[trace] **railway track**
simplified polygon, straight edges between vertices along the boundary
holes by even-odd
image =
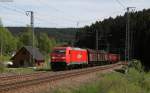
[[[111,69],[117,66],[122,65],[122,63],[118,63],[116,64],[101,66],[94,67],[81,69],[77,70],[65,71],[51,72],[37,73],[22,75],[15,76],[1,77],[0,80],[0,93],[2,92],[11,90],[16,89],[27,86],[34,85],[46,82],[52,82],[50,81],[60,80],[66,78],[77,76],[85,74],[94,72],[108,69]]]
[[[45,75],[49,72],[38,72],[36,73],[28,74],[16,75],[8,76],[0,77],[0,86],[4,84],[7,84],[17,82],[28,80],[36,78],[40,77],[39,76]]]

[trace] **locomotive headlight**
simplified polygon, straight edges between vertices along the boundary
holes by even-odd
[[[57,57],[52,57],[52,59],[55,59]]]
[[[60,57],[63,59],[65,59],[65,57]]]

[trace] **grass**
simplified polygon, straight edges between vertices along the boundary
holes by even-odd
[[[11,57],[10,56],[6,56],[2,55],[1,57],[0,55],[0,61],[4,62],[5,61],[9,61]]]
[[[138,85],[135,83],[139,80],[135,79],[137,80],[133,81],[135,80],[131,77],[127,75],[128,76],[124,75],[123,75],[119,73],[110,73],[112,74],[108,74],[101,78],[101,81],[100,79],[98,86],[99,84],[99,89],[100,91],[98,92],[103,93],[140,93],[142,92],[142,88]],[[130,79],[133,80],[131,83]]]
[[[48,67],[44,67],[46,66],[43,67],[31,68],[32,67],[28,68],[9,68],[5,67],[3,64],[2,65],[0,61],[0,73],[7,73],[20,74],[27,74],[39,71],[48,71],[52,70]]]
[[[36,71],[32,68],[6,68],[4,72],[7,73],[22,74],[27,74],[35,72]]]
[[[150,72],[145,72],[144,73],[143,68],[139,62],[135,61],[135,63],[133,62],[128,68],[128,72],[126,73],[112,72],[114,73],[100,74],[98,75],[99,79],[91,82],[87,84],[80,84],[80,86],[73,88],[70,89],[66,87],[67,88],[57,88],[51,93],[150,93]],[[50,92],[46,92],[44,93],[49,93]],[[43,93],[45,92],[41,92]]]
[[[40,71],[50,71],[50,69],[48,68],[35,68],[37,69],[31,68],[7,68],[3,66],[0,66],[0,73],[6,73],[19,74],[28,74]]]
[[[129,68],[129,73],[127,74],[123,74],[116,72],[108,74],[98,75],[100,78],[99,80],[95,81],[85,85],[79,86],[78,88],[70,89],[71,90],[67,89],[63,88],[63,89],[60,88],[55,90],[54,93],[150,93],[150,73],[140,73],[136,70],[132,68],[130,70]]]
[[[0,73],[4,72],[5,70],[5,68],[3,64],[2,63],[1,61],[0,63]]]

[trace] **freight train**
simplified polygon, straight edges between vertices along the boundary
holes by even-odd
[[[109,53],[104,51],[100,51],[99,49],[99,51],[90,49],[85,49],[74,47],[55,47],[50,55],[51,57],[51,66],[52,70],[65,69],[70,66],[72,66],[77,65],[75,66],[84,65],[93,66],[98,65],[109,64],[118,62],[120,59],[120,55],[118,54]]]

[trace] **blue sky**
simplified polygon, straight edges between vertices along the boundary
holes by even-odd
[[[122,15],[124,14],[126,10],[125,11],[124,7],[131,6],[136,7],[136,10],[141,10],[145,8],[150,8],[150,0],[118,0],[119,1],[124,5],[122,7],[117,1],[117,0],[13,0],[13,2],[1,2],[5,0],[0,0],[0,16],[4,26],[25,26],[30,23],[30,19],[29,16],[26,16],[25,11],[29,11],[30,10],[34,11],[35,19],[35,26],[38,27],[55,27],[59,28],[64,27],[77,27],[77,22],[79,22],[79,27],[83,27],[83,26],[92,24],[93,23],[98,20],[102,20],[105,18],[118,16],[116,15]]]

